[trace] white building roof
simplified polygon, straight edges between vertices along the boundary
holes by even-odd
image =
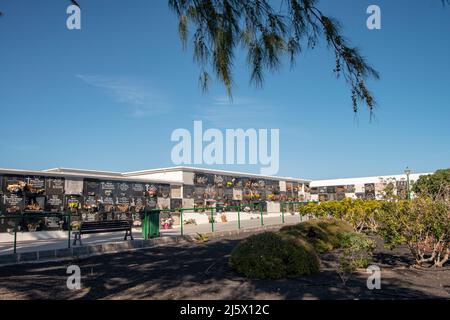
[[[272,176],[268,176],[257,174],[241,172],[212,169],[201,168],[191,167],[180,166],[176,167],[173,167],[154,169],[124,173],[123,175],[132,177],[135,176],[154,174],[160,173],[177,172],[195,172],[204,173],[225,175],[236,176],[242,176],[258,178],[266,179],[270,179],[284,181],[292,181],[304,183],[308,183],[312,181],[311,180],[288,177]]]
[[[390,179],[394,178],[398,181],[405,180],[407,179],[406,173],[401,175],[397,175],[375,176],[368,177],[346,178],[337,179],[319,180],[315,180],[311,182],[310,186],[313,187],[339,186],[350,185],[361,185],[371,183],[379,183],[383,179]],[[420,176],[432,174],[433,173],[416,173],[410,175],[410,179],[416,181]]]
[[[153,183],[170,184],[181,184],[176,182],[172,181],[157,179],[141,179],[130,177],[126,177],[119,173],[100,171],[87,170],[71,169],[66,169],[62,168],[46,170],[32,170],[12,169],[8,169],[0,168],[0,175],[21,175],[36,176],[59,177],[78,179],[86,178],[91,179],[99,179],[117,181],[138,182],[142,183],[149,182]]]

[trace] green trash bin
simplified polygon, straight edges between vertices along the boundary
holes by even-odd
[[[148,231],[149,238],[156,238],[160,236],[160,215],[161,211],[159,210],[153,210],[149,212],[148,217],[149,221],[148,226],[149,226]]]
[[[148,239],[149,231],[149,214],[145,208],[141,215],[142,227],[142,235],[145,241],[146,240]]]

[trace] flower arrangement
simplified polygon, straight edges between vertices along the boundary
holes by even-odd
[[[195,219],[189,219],[185,221],[184,224],[187,225],[197,225],[197,223]]]
[[[37,229],[39,225],[38,223],[31,223],[27,224],[28,231],[31,232],[35,232]]]
[[[71,224],[71,230],[75,230],[75,231],[80,229],[81,225],[81,222],[77,221],[73,221]]]
[[[7,187],[7,191],[13,193],[17,193],[23,190],[24,189],[26,185],[25,182],[19,181],[19,182],[11,184],[10,183]]]

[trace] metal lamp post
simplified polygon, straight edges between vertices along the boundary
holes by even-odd
[[[405,175],[406,173],[407,179],[407,200],[411,200],[410,187],[410,177],[411,171],[408,166],[404,171]]]

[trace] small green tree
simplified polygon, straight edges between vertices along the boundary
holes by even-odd
[[[337,270],[338,274],[345,286],[351,275],[359,268],[367,268],[371,261],[375,245],[374,241],[369,239],[366,235],[355,233],[343,233],[339,235],[341,251],[340,251],[338,259],[339,264]]]
[[[450,187],[450,169],[442,169],[437,171],[431,175],[421,176],[416,182],[413,186],[413,191],[418,194],[427,195],[431,196],[434,198],[440,197],[448,195]]]
[[[436,199],[426,196],[419,196],[410,201],[384,202],[381,207],[379,219],[381,223],[379,234],[383,237],[386,246],[392,249],[401,244],[406,244],[409,248],[415,260],[416,265],[441,267],[449,260],[450,236],[450,206],[448,201],[441,199]]]
[[[363,200],[359,199],[355,200],[350,199],[346,199],[344,202],[345,213],[341,218],[351,224],[357,232],[362,232],[368,229],[371,231],[376,231],[377,227],[376,211],[378,207],[378,201],[374,200]]]

